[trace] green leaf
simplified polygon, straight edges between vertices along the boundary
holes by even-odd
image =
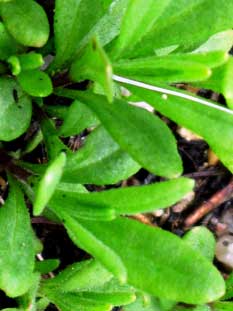
[[[5,60],[11,55],[16,53],[19,47],[17,43],[11,35],[9,34],[4,25],[1,21],[0,23],[0,58],[1,60]]]
[[[47,259],[43,261],[37,261],[35,264],[35,270],[41,273],[42,274],[47,274],[52,271],[58,268],[60,261],[57,259]]]
[[[153,84],[157,82],[163,82],[167,83],[187,81],[188,82],[206,80],[211,74],[210,68],[216,67],[225,63],[229,57],[226,52],[220,52],[216,52],[189,54],[172,54],[160,57],[156,56],[131,60],[124,60],[114,64],[114,73],[138,80]]]
[[[233,307],[233,303],[231,302],[216,302],[215,304],[214,302],[213,308],[214,306],[214,311],[232,311]]]
[[[228,278],[227,278],[225,282],[226,286],[226,291],[225,295],[220,299],[223,300],[228,300],[232,298],[233,298],[233,273],[231,273]]]
[[[91,30],[102,16],[106,13],[111,2],[110,0],[100,0],[94,3],[92,0],[68,0],[64,2],[63,0],[56,0],[55,13],[55,20],[54,24],[55,36],[56,58],[55,59],[56,67],[58,68],[74,57],[77,51],[81,41]]]
[[[30,123],[32,110],[31,101],[29,97],[25,94],[17,83],[12,79],[4,78],[0,78],[0,140],[7,141],[13,140],[23,134],[27,129]]]
[[[56,213],[60,218],[64,220],[66,229],[67,229],[68,233],[73,241],[77,244],[77,232],[79,237],[78,245],[89,253],[93,254],[95,258],[101,262],[109,271],[119,279],[120,283],[125,283],[127,279],[127,272],[125,266],[122,261],[122,260],[113,249],[104,243],[88,230],[80,223],[75,219],[66,213],[64,210],[60,209],[59,212],[57,209]],[[100,221],[104,224],[105,222]],[[94,223],[96,222],[90,221]],[[109,223],[112,224],[112,222]]]
[[[70,74],[71,80],[78,82],[89,79],[99,83],[102,87],[107,97],[110,102],[113,100],[113,96],[112,67],[108,57],[96,38],[93,38],[84,50],[81,56],[76,59],[71,66],[69,74]]]
[[[18,55],[18,56],[22,70],[31,70],[36,69],[40,67],[44,64],[44,61],[42,55],[34,52],[30,52],[30,53]]]
[[[31,70],[36,69],[42,66],[44,62],[41,54],[37,54],[37,53],[32,52],[30,53],[18,55],[13,55],[8,58],[7,61],[11,66],[11,70],[14,76],[15,75],[19,75],[21,71],[27,70]]]
[[[1,229],[0,236],[0,259],[1,257],[0,266],[0,288],[5,291],[9,297],[16,297],[22,295],[28,291],[37,276],[37,275],[33,273],[34,267],[35,245],[35,236],[30,224],[30,218],[24,202],[24,197],[17,184],[11,177],[10,180],[10,191],[7,199],[4,205],[0,210],[0,225]]]
[[[124,306],[122,311],[169,311],[162,307],[158,299],[154,297],[151,297],[147,295],[146,295],[145,299],[142,295],[139,296],[138,294],[137,300],[133,303],[129,305],[125,306]],[[147,299],[148,297],[150,299]],[[145,301],[146,298],[147,300]]]
[[[178,51],[191,51],[207,40],[213,34],[226,30],[231,29],[233,24],[233,17],[231,13],[233,9],[233,2],[222,0],[191,0],[187,2],[186,0],[178,0],[176,1],[171,1],[164,12],[155,24],[152,30],[142,38],[142,40],[131,50],[124,54],[125,57],[129,56],[130,58],[141,55],[153,55],[155,49],[163,48],[169,46],[176,46]],[[212,24],[212,28],[208,26]]]
[[[200,85],[202,87],[214,90],[215,92],[222,93],[224,96],[226,100],[228,106],[232,109],[233,107],[233,93],[232,89],[233,83],[232,81],[233,77],[233,57],[230,57],[227,63],[222,66],[219,67],[214,70],[212,75],[211,76],[207,81],[203,81]]]
[[[45,97],[51,94],[53,89],[52,83],[50,78],[46,73],[39,70],[28,70],[20,73],[17,78],[19,83],[25,92],[32,96]]]
[[[146,0],[146,4],[144,0],[129,0],[127,8],[121,24],[120,34],[117,40],[114,48],[112,53],[115,58],[119,58],[125,50],[132,49],[135,45],[146,33],[150,31],[153,26],[158,18],[164,11],[171,0],[163,0],[162,2],[159,0]]]
[[[156,116],[144,109],[133,106],[122,100],[115,99],[110,105],[104,96],[96,95],[89,93],[67,90],[62,90],[56,94],[58,94],[69,97],[76,97],[87,105],[97,116],[109,133],[122,149],[129,153],[132,157],[135,160],[143,167],[155,174],[171,178],[177,177],[182,173],[182,167],[181,160],[178,154],[175,140],[169,128]],[[143,126],[143,132],[141,129]]]
[[[211,231],[209,231],[206,227],[202,226],[197,226],[199,227],[195,227],[189,231],[188,232],[184,237],[184,241],[190,245],[194,250],[199,251],[201,252],[203,256],[204,256],[211,261],[213,261],[215,254],[215,248],[216,244],[214,236]]]
[[[205,139],[211,148],[227,168],[233,173],[233,160],[231,155],[233,152],[233,147],[232,143],[233,137],[232,127],[233,123],[233,116],[223,111],[220,111],[211,107],[205,106],[198,103],[170,95],[164,100],[161,95],[152,91],[140,88],[132,87],[133,86],[128,87],[133,93],[152,105],[155,109],[180,125],[184,126]]]
[[[89,183],[98,185],[107,184],[113,184],[122,180],[126,179],[136,173],[140,168],[139,164],[134,161],[128,154],[120,149],[119,145],[115,142],[104,128],[101,126],[97,128],[86,138],[84,146],[79,150],[68,157],[66,166],[62,180],[67,182],[82,183]]]
[[[110,222],[85,221],[83,220],[78,222],[62,211],[62,216],[65,221],[65,225],[71,238],[76,244],[90,253],[100,261],[110,271],[119,278],[119,274],[115,270],[118,264],[115,260],[114,256],[109,256],[111,250],[126,269],[127,283],[152,295],[171,300],[194,304],[199,304],[209,302],[217,299],[223,295],[225,288],[224,281],[216,268],[205,258],[198,252],[196,252],[183,241],[176,236],[159,228],[153,228],[140,223],[131,219],[123,218],[119,218]]]
[[[28,311],[37,311],[36,306],[36,301],[38,289],[40,281],[40,276],[38,273],[37,276],[29,289],[23,296],[19,297],[18,297],[17,301],[21,310]]]
[[[109,304],[102,304],[98,302],[92,300],[79,297],[76,293],[67,293],[61,292],[57,293],[53,291],[49,291],[48,293],[47,291],[47,298],[59,308],[59,310],[64,311],[78,310],[79,311],[111,311],[113,307]]]
[[[85,128],[90,127],[94,127],[98,125],[99,124],[99,120],[97,119],[95,115],[86,105],[81,102],[77,100],[75,100],[71,105],[69,108],[65,107],[66,114],[65,114],[63,123],[59,130],[59,135],[67,137],[70,136],[80,134]]]
[[[16,0],[6,3],[2,3],[0,7],[0,14],[6,27],[12,36],[21,44],[27,46],[36,47],[40,47],[44,45],[47,41],[49,36],[49,26],[48,19],[44,10],[36,1],[30,0]]]
[[[35,196],[33,211],[33,214],[36,216],[40,215],[53,195],[56,188],[61,178],[66,161],[66,157],[65,153],[62,153],[51,162],[48,166],[44,174],[39,182]]]
[[[174,204],[192,190],[194,184],[192,180],[183,178],[173,180],[144,186],[133,186],[125,188],[119,188],[98,192],[86,193],[74,192],[73,189],[57,190],[51,202],[52,206],[60,206],[60,210],[64,205],[63,209],[75,217],[78,216],[79,210],[80,208],[85,210],[94,209],[100,210],[109,207],[115,210],[116,214],[132,214],[153,211],[157,209],[169,207]]]
[[[46,295],[47,292],[53,291],[57,291],[58,296],[60,292],[69,292],[76,293],[76,296],[84,299],[93,300],[93,302],[106,303],[116,305],[121,305],[125,304],[130,303],[135,300],[135,290],[131,287],[127,285],[120,285],[118,281],[114,278],[112,274],[105,269],[100,263],[94,260],[90,260],[86,261],[82,261],[81,263],[76,263],[62,271],[59,275],[52,279],[44,281],[42,284],[42,292]]]
[[[60,192],[60,190],[57,194],[56,192],[54,196],[51,200],[48,205],[50,209],[58,215],[59,215],[60,211],[65,211],[72,215],[73,217],[77,218],[94,220],[109,221],[115,218],[116,214],[114,210],[109,206],[100,206],[97,204],[91,204],[87,205],[79,204],[79,201],[75,198],[73,193],[65,192]]]
[[[58,134],[55,128],[54,124],[51,119],[50,119],[45,116],[43,116],[43,120],[41,122],[41,128],[43,135],[48,157],[49,160],[53,160],[62,152],[66,152],[67,155],[72,154],[72,153],[68,147],[59,139]],[[43,165],[39,165],[40,168]]]

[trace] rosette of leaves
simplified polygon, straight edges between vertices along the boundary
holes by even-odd
[[[45,1],[23,0],[0,0],[0,130],[2,170],[6,171],[9,189],[5,203],[0,210],[1,235],[0,260],[0,288],[7,296],[15,299],[17,306],[8,310],[45,310],[51,302],[63,311],[79,310],[98,311],[110,310],[115,306],[123,306],[123,310],[230,310],[233,304],[227,300],[232,298],[230,280],[224,297],[225,283],[220,273],[212,263],[213,259],[214,239],[210,232],[202,228],[190,232],[186,238],[182,239],[164,230],[142,224],[127,216],[168,207],[177,202],[193,189],[194,181],[182,177],[183,168],[173,133],[159,116],[133,104],[138,101],[145,101],[163,115],[203,137],[229,171],[233,172],[232,154],[233,150],[233,117],[230,111],[217,109],[184,99],[160,94],[147,89],[134,86],[124,86],[130,95],[126,96],[121,84],[114,80],[116,75],[153,85],[174,90],[177,83],[184,82],[212,89],[224,95],[228,106],[232,108],[232,59],[229,52],[233,42],[233,2],[223,0],[163,0],[98,0],[61,0],[49,1],[55,10],[50,9]],[[73,242],[92,256],[91,260],[75,263],[51,279],[45,279],[45,275],[57,268],[58,261],[48,260],[38,263],[34,258],[42,249],[30,225],[30,216],[27,210],[31,205],[34,216],[41,215],[64,226]],[[142,168],[163,178],[162,182],[146,185],[89,192],[85,185],[113,185],[137,173]],[[68,137],[89,132],[80,150],[72,151],[66,143]],[[39,146],[43,146],[46,155],[43,164],[30,163],[30,154]],[[26,143],[13,152],[5,147],[23,137]],[[30,131],[36,124],[36,130],[32,136]]]

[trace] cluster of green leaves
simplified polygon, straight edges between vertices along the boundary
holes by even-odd
[[[21,149],[9,154],[11,164],[4,167],[8,176],[9,192],[5,204],[0,210],[1,235],[0,244],[0,288],[8,296],[17,299],[18,308],[9,310],[45,310],[50,301],[63,311],[79,310],[98,311],[111,310],[113,306],[122,306],[125,311],[213,310],[219,311],[232,309],[232,277],[228,282],[225,296],[225,282],[213,263],[215,243],[213,235],[206,229],[201,227],[192,230],[182,239],[162,229],[149,227],[126,216],[168,207],[177,202],[193,189],[193,180],[181,177],[183,168],[173,133],[159,117],[144,109],[134,106],[134,102],[145,101],[165,116],[203,137],[226,167],[233,173],[233,130],[233,115],[219,110],[170,95],[166,97],[152,91],[134,86],[127,86],[130,96],[126,97],[121,85],[114,81],[114,74],[173,90],[172,84],[186,82],[206,88],[210,88],[224,95],[229,108],[233,108],[232,59],[228,53],[233,43],[233,2],[222,0],[97,0],[54,0],[54,17],[35,0],[0,0],[0,127],[1,153],[5,153],[4,146],[28,131],[32,117],[39,125],[38,132]],[[44,279],[44,275],[56,269],[58,264],[56,260],[35,261],[35,255],[41,252],[43,246],[37,240],[30,225],[30,218],[24,199],[25,194],[31,202],[34,216],[41,215],[64,225],[70,237],[76,245],[93,256],[92,260],[75,263],[51,279]],[[118,188],[89,193],[84,184],[102,185],[114,184],[135,174],[141,168],[162,177],[165,181],[149,185]],[[91,130],[80,150],[72,152],[62,138],[78,135],[87,128]],[[40,143],[44,146],[48,162],[40,165],[26,162],[24,156],[31,153]],[[53,104],[54,97],[43,100],[51,94],[69,99],[70,105]],[[77,82],[89,81],[85,90],[76,90]],[[18,175],[12,166],[27,172],[27,178]],[[195,305],[187,309],[178,302]],[[56,126],[55,119],[63,121],[61,127]],[[61,81],[58,88],[53,81]],[[50,26],[47,13],[53,21]]]

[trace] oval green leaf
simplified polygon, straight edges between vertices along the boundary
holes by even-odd
[[[47,42],[49,35],[49,26],[48,19],[44,10],[36,1],[30,0],[15,0],[10,2],[4,3],[0,5],[0,14],[3,20],[5,25],[12,36],[21,44],[26,46],[39,47],[43,46]]]
[[[50,77],[45,73],[39,70],[27,70],[29,71],[24,71],[20,73],[17,77],[18,81],[25,92],[32,96],[43,97],[45,97],[51,94],[53,89],[52,83]]]

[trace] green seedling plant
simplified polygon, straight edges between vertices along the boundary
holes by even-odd
[[[141,101],[148,103],[156,112],[202,136],[229,171],[233,173],[233,81],[233,60],[229,53],[233,43],[233,2],[222,0],[98,0],[63,0],[45,1],[23,0],[0,0],[0,149],[1,171],[8,185],[0,213],[0,289],[10,298],[15,300],[16,307],[3,310],[43,311],[52,303],[61,311],[109,311],[120,305],[124,311],[228,311],[232,310],[233,285],[232,276],[226,282],[213,264],[215,244],[214,235],[204,227],[193,228],[182,238],[162,229],[145,225],[133,219],[133,215],[169,207],[185,197],[194,188],[194,180],[182,177],[183,167],[175,137],[169,127],[158,115],[135,105]],[[30,215],[39,216],[65,227],[71,240],[90,255],[91,259],[74,263],[61,271],[57,258],[43,260],[41,253],[44,248],[32,229]],[[187,83],[223,94],[228,108],[176,88],[178,83]],[[134,175],[142,168],[159,177],[163,181],[145,185],[119,188],[111,186]],[[67,143],[68,138],[82,134],[85,138],[81,148],[72,150]],[[43,162],[30,161],[38,148],[44,150]],[[108,186],[109,190],[90,192],[85,185]],[[19,141],[24,141],[18,148],[9,148]],[[55,9],[50,11],[48,3]]]

